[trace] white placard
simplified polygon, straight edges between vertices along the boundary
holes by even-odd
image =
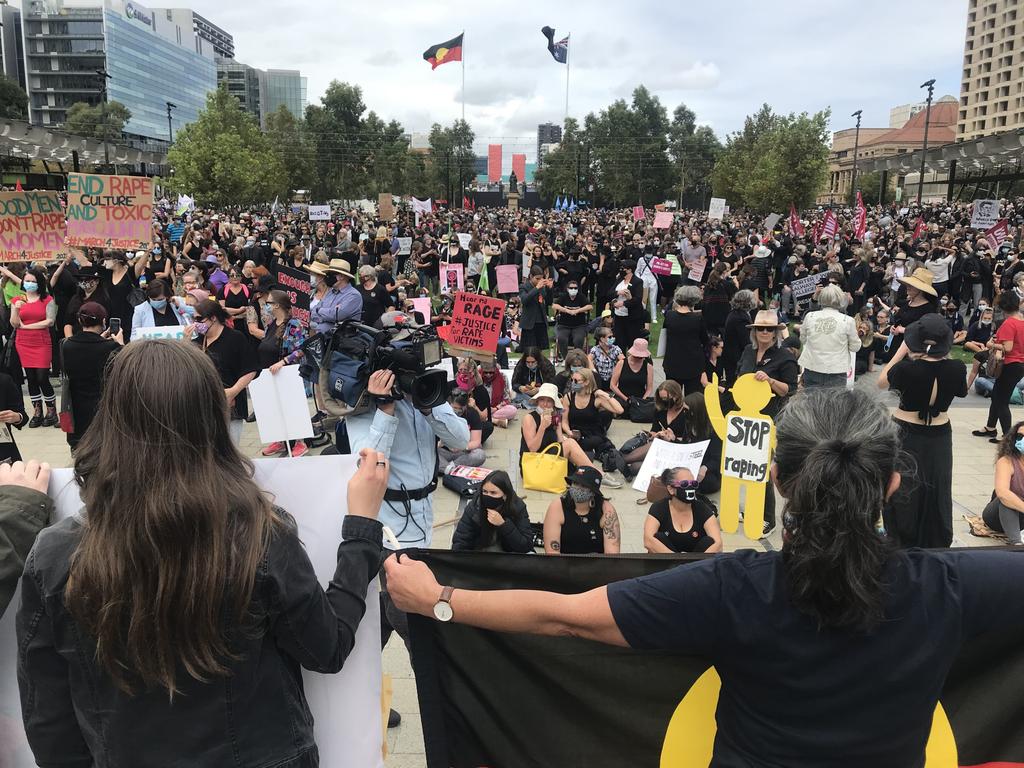
[[[695,265],[690,270],[688,274],[689,279],[699,283],[702,279],[705,271],[706,270],[707,260],[700,260],[702,261],[695,262]]]
[[[697,478],[704,455],[711,441],[705,441],[689,444],[673,443],[655,438],[651,445],[632,486],[637,491],[646,492],[652,477],[660,475],[665,469],[674,468],[686,468]]]
[[[791,282],[790,286],[794,297],[799,298],[813,294],[819,282],[819,275],[816,274],[796,279]]]
[[[328,221],[331,217],[331,207],[328,205],[310,205],[308,208],[309,221]]]
[[[975,200],[972,207],[971,221],[970,226],[975,229],[986,230],[995,225],[999,219],[999,200],[986,199],[984,200]]]
[[[136,341],[142,339],[161,339],[184,340],[184,327],[179,325],[174,326],[146,327],[132,328],[131,335],[131,341]]]
[[[726,439],[723,443],[724,455],[723,476],[754,482],[767,482],[771,451],[770,438],[773,423],[767,419],[746,417],[734,414],[727,417],[727,430]]]
[[[298,365],[286,365],[274,375],[269,369],[263,370],[258,377],[251,382],[248,389],[252,401],[261,443],[265,444],[288,440],[300,440],[314,435],[305,392]]]
[[[773,213],[767,216],[763,222],[763,226],[767,233],[771,233],[782,217],[780,214]]]
[[[398,255],[409,255],[411,252],[411,246],[413,241],[413,237],[399,237],[397,239],[399,246]]]
[[[357,631],[355,645],[342,670],[336,675],[323,675],[302,670],[305,694],[315,720],[314,734],[323,768],[382,768],[381,739],[382,732],[380,699],[382,678],[378,584],[375,578],[368,587],[365,613]],[[356,455],[303,457],[291,460],[273,459],[254,459],[256,484],[272,495],[276,504],[295,516],[301,538],[321,585],[326,586],[335,574],[342,519],[347,512],[346,484],[355,471]],[[0,764],[5,768],[32,768],[36,765],[23,733],[16,673],[16,644],[14,618],[19,600],[18,591],[0,623]],[[77,485],[73,481],[71,468],[52,470],[49,493],[55,501],[57,520],[77,514],[81,506]]]
[[[726,210],[726,200],[723,198],[713,198],[710,200],[708,216],[709,220],[720,220],[724,217]]]
[[[468,249],[472,237],[470,233],[457,233],[458,238],[460,247],[464,249]]]

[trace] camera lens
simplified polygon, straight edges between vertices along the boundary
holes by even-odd
[[[397,375],[398,385],[402,391],[410,397],[414,406],[422,409],[435,407],[446,401],[449,388],[447,374],[443,371],[431,371],[421,374],[402,372]]]

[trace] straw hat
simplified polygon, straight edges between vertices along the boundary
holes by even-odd
[[[923,292],[935,297],[939,296],[933,286],[933,274],[926,268],[920,267],[914,270],[910,277],[901,277],[897,280],[905,285],[914,287]]]
[[[327,272],[346,276],[350,278],[354,278],[354,275],[352,274],[350,265],[348,261],[344,259],[332,258],[327,268]]]
[[[787,326],[783,323],[779,322],[777,312],[773,310],[759,310],[756,315],[753,323],[747,325],[748,329],[759,328],[772,328],[776,330],[781,330]]]
[[[531,401],[536,402],[539,398],[546,397],[554,400],[554,406],[557,410],[562,408],[560,397],[557,387],[552,383],[544,383],[539,388],[536,394],[531,397]]]
[[[304,270],[321,277],[327,274],[328,270],[328,265],[319,261],[315,261],[311,263],[303,266]]]

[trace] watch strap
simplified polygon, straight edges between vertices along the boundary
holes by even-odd
[[[450,603],[454,590],[454,586],[444,586],[440,596],[438,602]]]

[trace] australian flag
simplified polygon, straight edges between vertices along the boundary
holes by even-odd
[[[554,39],[555,30],[548,26],[544,26],[541,31],[547,39],[548,43],[548,49],[552,56],[557,62],[565,64],[568,58],[569,37],[567,36],[561,40],[556,42]]]

